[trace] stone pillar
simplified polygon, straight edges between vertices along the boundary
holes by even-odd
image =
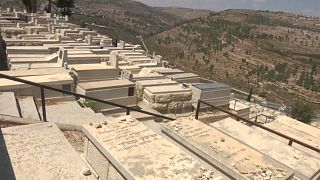
[[[67,14],[64,18],[66,22],[67,21],[68,23],[69,19],[68,15]]]
[[[68,60],[68,53],[66,49],[64,48],[60,48],[59,50],[58,59],[57,63],[58,63],[60,67],[64,67],[65,65],[66,62],[67,64]]]
[[[93,37],[91,35],[87,35],[85,39],[87,44],[92,45],[93,43]]]
[[[5,9],[8,11],[6,12],[10,12],[10,8]]]
[[[125,41],[120,40],[119,46],[121,49],[125,49]]]
[[[118,59],[119,61],[118,57],[118,53],[115,51],[111,51],[110,54],[110,60],[111,66],[116,67],[114,68],[118,68]]]
[[[59,41],[60,43],[61,41],[61,35],[57,33],[55,35],[55,39]]]

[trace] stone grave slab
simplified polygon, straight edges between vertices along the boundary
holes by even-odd
[[[216,170],[211,167],[203,167],[200,163],[171,143],[130,116],[123,116],[125,117],[114,118],[109,121],[107,125],[103,125],[99,128],[96,126],[84,126],[83,131],[87,137],[86,141],[85,155],[87,160],[103,180],[108,179],[180,179],[195,179],[200,176],[200,170],[208,172],[215,172]],[[221,175],[213,174],[210,175],[213,177],[217,176],[221,177]]]
[[[288,145],[288,144],[276,139],[269,135],[248,126],[242,123],[236,121],[230,118],[227,118],[220,121],[209,124],[212,126],[223,131],[225,133],[264,153],[269,156],[281,162],[295,170],[295,177],[302,179],[311,179],[317,172],[320,176],[320,156],[318,157],[313,156],[310,154],[297,149],[297,148]]]
[[[287,116],[279,116],[276,120],[283,124],[284,124],[293,128],[304,132],[310,135],[319,139],[320,139],[320,130],[317,128],[301,122],[295,119],[291,118]]]
[[[82,171],[88,169],[77,152],[73,148],[66,139],[62,133],[55,124],[49,123],[40,123],[37,124],[0,129],[0,169],[1,179],[12,180],[10,179],[23,180],[28,179],[37,180],[41,180],[45,179],[49,180],[68,179],[87,180],[96,179],[92,176],[84,176]]]
[[[19,97],[18,100],[21,113],[22,117],[25,118],[36,120],[40,120],[39,113],[38,115],[38,110],[35,104],[34,99],[32,96],[27,96],[23,97]]]
[[[212,165],[236,179],[262,179],[266,178],[273,179],[291,179],[294,174],[293,170],[279,162],[242,143],[218,130],[192,118],[188,119],[181,119],[162,125],[161,128],[164,133],[191,150],[196,154],[205,159]]]
[[[0,110],[0,114],[3,115],[11,116],[16,117],[20,117],[19,111],[18,110],[16,101],[15,96],[13,92],[1,92],[0,90],[0,102],[1,106]]]
[[[312,146],[318,148],[320,148],[320,139],[307,133],[307,131],[303,131],[301,130],[295,129],[293,125],[289,125],[283,124],[279,121],[276,120],[271,123],[265,125],[265,126],[282,133],[290,137],[294,138]]]

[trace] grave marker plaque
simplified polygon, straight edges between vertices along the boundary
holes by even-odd
[[[100,155],[96,156],[95,161],[88,160],[88,155],[86,155],[87,160],[103,179],[112,179],[108,174],[111,170],[107,171],[98,164],[109,164],[104,162],[106,161],[110,162],[111,167],[115,168],[124,179],[195,179],[199,174],[201,164],[189,155],[184,152],[165,139],[148,128],[130,116],[124,117],[112,120],[101,128],[97,129],[92,126],[84,126],[84,132],[88,139],[87,151],[92,152],[92,143],[107,158],[101,162],[97,162],[96,160]]]
[[[80,179],[78,180],[94,179],[93,176],[84,176],[81,172],[87,168],[77,152],[73,148],[65,138],[63,134],[55,124],[47,123],[40,123],[38,124],[0,129],[0,179],[4,179],[9,180],[13,179],[22,180],[26,179],[39,180],[48,179],[46,180],[65,179]]]
[[[236,179],[251,179],[268,177],[272,179],[289,179],[294,175],[293,170],[277,161],[272,159],[252,148],[238,141],[214,128],[211,127],[197,120],[191,119],[181,119],[162,125],[162,131],[178,142],[187,147],[200,156],[210,162],[210,164],[221,170]]]

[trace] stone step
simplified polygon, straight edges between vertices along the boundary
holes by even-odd
[[[310,179],[316,175],[320,173],[320,161],[319,157],[315,157],[296,148],[288,145],[288,144],[278,140],[267,134],[261,132],[242,123],[236,121],[230,118],[227,118],[220,121],[209,124],[212,126],[233,137],[271,157],[283,163],[291,168],[295,170],[295,176],[300,179]]]
[[[18,97],[18,101],[20,109],[21,114],[23,118],[25,118],[37,120],[41,120],[39,116],[38,110],[35,104],[35,102],[32,96],[27,96],[23,97]]]
[[[47,120],[50,122],[54,122],[60,125],[62,125],[80,130],[82,129],[82,125],[88,124],[91,122],[97,122],[105,120],[105,117],[97,115],[92,111],[85,108],[83,108],[79,105],[77,101],[60,101],[62,102],[57,102],[46,105],[47,116]],[[39,110],[41,107],[40,105]]]
[[[131,116],[123,116],[125,117],[114,118],[110,118],[107,125],[104,125],[100,128],[96,128],[88,125],[84,126],[83,131],[86,137],[85,144],[85,158],[97,173],[101,179],[178,179],[199,179],[210,176],[214,178],[229,179],[214,168],[210,166],[202,164],[170,142],[147,127],[135,119]],[[200,175],[199,170],[208,171]],[[210,174],[209,172],[214,172],[214,174]]]
[[[20,117],[20,115],[17,104],[15,96],[13,92],[0,92],[0,103],[1,105],[0,110],[0,114],[3,115],[11,116],[16,117]]]
[[[29,179],[37,180],[48,179],[76,179],[87,180],[96,179],[92,176],[84,176],[83,171],[89,169],[87,167],[79,155],[70,144],[55,124],[49,123],[40,123],[38,124],[12,127],[0,129],[0,169],[1,179],[14,179],[18,180]]]
[[[208,161],[212,165],[217,167],[229,175],[234,179],[262,179],[266,178],[273,179],[291,179],[294,174],[293,170],[280,162],[273,159],[251,147],[235,139],[228,135],[223,133],[217,129],[209,126],[199,121],[192,118],[189,119],[183,118],[178,119],[178,120],[161,125],[161,130],[170,137],[185,146],[199,156]]]

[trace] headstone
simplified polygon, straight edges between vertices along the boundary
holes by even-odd
[[[69,16],[67,15],[64,17],[65,21],[69,21]]]
[[[111,51],[110,54],[110,65],[114,67],[118,68],[118,60],[119,62],[118,53],[115,51]]]
[[[27,13],[27,10],[25,8],[23,12],[26,13]]]
[[[125,49],[125,41],[120,40],[119,46],[121,49]]]
[[[104,180],[109,179],[195,179],[199,176],[199,172],[201,169],[201,164],[192,157],[184,152],[174,145],[130,116],[113,119],[101,125],[103,126],[84,126],[83,131],[86,136],[86,148],[85,156],[88,162],[98,174],[100,178]],[[216,170],[211,167],[203,167],[208,171],[216,172]],[[218,172],[211,176],[214,177],[221,176]]]
[[[293,170],[281,163],[267,156],[252,148],[229,136],[212,127],[192,118],[188,119],[180,119],[161,126],[162,131],[172,138],[197,154],[201,156],[201,158],[205,159],[213,165],[218,166],[223,171],[236,179],[249,179],[264,178],[275,179],[276,177],[280,179],[291,179],[294,174]],[[269,170],[271,174],[267,177],[265,172]]]
[[[61,35],[57,33],[55,35],[55,39],[60,42],[61,42]]]
[[[64,48],[60,48],[58,58],[58,65],[59,63],[60,67],[64,67],[64,64],[68,62],[68,53],[66,49]]]
[[[93,43],[93,37],[91,35],[87,35],[85,39],[86,39],[86,44],[92,45]]]
[[[10,12],[10,8],[5,9],[8,11],[6,12]]]
[[[94,179],[93,176],[84,176],[82,172],[88,168],[77,153],[66,139],[62,133],[55,124],[47,123],[41,123],[37,124],[0,129],[0,169],[1,179],[31,179],[35,180],[50,179],[80,179],[85,180],[90,179]]]

